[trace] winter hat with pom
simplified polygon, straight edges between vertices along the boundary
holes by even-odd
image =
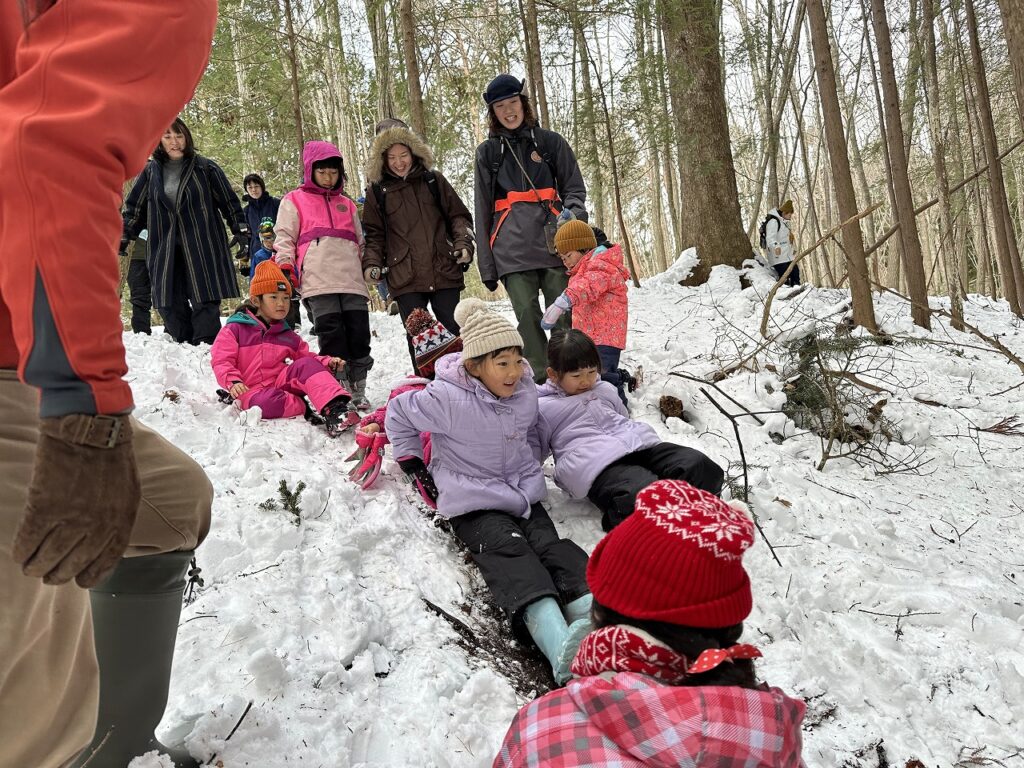
[[[714,495],[678,480],[660,480],[644,488],[636,498],[635,511],[597,544],[587,566],[587,581],[597,602],[629,618],[657,621],[696,628],[722,628],[740,623],[750,614],[752,603],[750,580],[741,563],[742,553],[753,544],[753,525],[744,505],[738,502],[727,503]]]
[[[422,377],[433,378],[435,361],[444,355],[461,351],[463,347],[460,337],[454,335],[428,312],[421,308],[415,308],[404,322],[414,349],[416,369]]]
[[[261,295],[278,292],[286,292],[289,296],[293,293],[291,285],[278,265],[269,259],[258,263],[250,284],[250,297],[254,299]]]
[[[563,254],[573,251],[587,252],[597,248],[597,241],[593,230],[590,225],[580,219],[572,219],[561,225],[556,232],[554,240],[557,252]]]
[[[459,302],[454,311],[455,321],[460,325],[463,348],[462,361],[482,356],[497,350],[513,347],[523,348],[524,344],[522,337],[514,326],[507,320],[490,310],[486,302],[476,298],[468,298]]]

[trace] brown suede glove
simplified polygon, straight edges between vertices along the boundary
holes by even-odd
[[[86,588],[97,584],[115,567],[127,547],[141,497],[140,483],[132,443],[132,427],[128,416],[71,414],[62,417],[42,418],[26,511],[15,535],[12,555],[27,576],[42,577],[46,584],[62,584],[74,578],[80,587]]]

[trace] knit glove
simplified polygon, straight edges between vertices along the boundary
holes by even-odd
[[[364,279],[365,282],[374,283],[378,282],[381,277],[381,268],[376,266],[372,266],[365,269],[363,273]]]
[[[573,213],[571,209],[566,207],[560,212],[556,220],[556,226],[560,227],[567,222],[576,218],[575,214]]]
[[[567,295],[563,292],[546,310],[541,321],[541,327],[545,330],[551,330],[556,324],[563,313],[570,310],[572,306],[571,302]]]
[[[72,414],[61,417],[42,418],[25,513],[16,532],[11,556],[28,577],[41,577],[47,585],[63,584],[73,579],[84,589],[96,585],[117,565],[127,547],[141,497],[140,483],[133,447],[133,430],[128,416]]]
[[[472,263],[473,259],[473,255],[471,250],[467,248],[463,248],[455,252],[456,258],[456,264],[460,265],[463,272],[467,271]]]
[[[408,456],[397,459],[399,466],[418,490],[426,503],[433,509],[437,508],[436,503],[439,494],[432,477],[422,459],[415,456]]]
[[[496,291],[498,288],[498,280],[484,280],[483,283],[488,290],[492,292]]]

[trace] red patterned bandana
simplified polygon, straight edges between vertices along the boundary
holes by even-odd
[[[763,655],[754,645],[738,644],[725,649],[707,649],[691,664],[687,659],[642,630],[624,625],[613,625],[596,630],[585,637],[571,666],[572,673],[579,677],[600,675],[605,672],[634,672],[644,674],[671,684],[678,684],[689,675],[706,672],[726,661],[757,658]]]

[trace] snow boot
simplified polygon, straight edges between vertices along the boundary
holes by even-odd
[[[347,396],[340,395],[332,400],[321,409],[321,414],[323,418],[326,430],[330,437],[336,438],[359,421],[358,415],[350,408],[351,404]]]
[[[389,304],[387,312],[389,316],[395,316],[400,313],[400,309],[397,301],[392,300]]]
[[[357,411],[367,411],[371,410],[371,405],[365,395],[366,381],[365,377],[359,380],[354,380],[351,382],[352,404]]]
[[[592,603],[592,595],[589,593],[566,604],[562,610],[566,622],[569,626],[578,621],[590,618]]]
[[[528,605],[523,616],[527,630],[551,665],[556,684],[562,685],[572,677],[570,666],[577,653],[581,641],[593,629],[589,618],[583,619],[568,625],[556,600],[551,597],[546,597]]]
[[[162,719],[167,701],[173,656],[187,573],[194,552],[177,552],[122,559],[108,579],[90,591],[95,643],[100,677],[100,692],[97,728],[92,742],[73,765],[80,766],[87,762],[90,768],[123,768],[134,758],[152,750],[171,755],[177,768],[198,768],[199,764],[184,748],[167,747],[156,739],[154,731]]]

